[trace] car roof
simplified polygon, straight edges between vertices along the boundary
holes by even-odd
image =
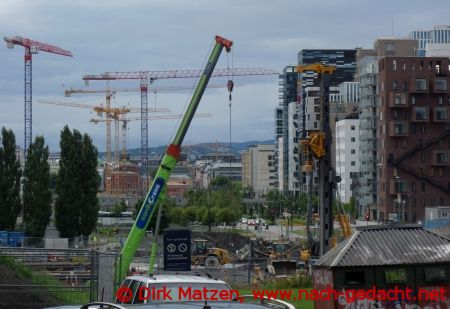
[[[136,280],[140,281],[156,283],[213,283],[219,283],[226,284],[226,282],[215,278],[211,278],[206,276],[196,275],[190,275],[168,274],[156,274],[151,276],[147,275],[139,275],[127,276],[126,279]]]
[[[206,302],[167,302],[147,304],[117,304],[102,303],[96,302],[98,303],[93,303],[84,305],[80,307],[76,306],[75,308],[87,309],[102,308],[107,308],[111,309],[116,308],[123,308],[150,309],[159,308],[163,309],[167,308],[180,309],[186,309],[191,308],[195,309],[204,308]],[[257,303],[243,303],[232,301],[234,302],[208,302],[207,305],[212,309],[251,309],[274,308],[296,309],[293,305],[287,304],[286,302],[278,301],[277,306],[275,307],[273,305]],[[63,307],[54,307],[54,309],[67,309],[64,305]],[[103,306],[99,305],[103,304]]]

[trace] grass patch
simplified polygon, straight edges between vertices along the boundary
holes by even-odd
[[[278,299],[289,303],[295,306],[295,308],[309,309],[313,309],[314,305],[314,301],[306,299],[308,298],[312,285],[312,280],[309,276],[301,275],[294,278],[274,280],[266,282],[263,286],[256,289],[251,289],[247,287],[236,288],[241,295],[250,295],[255,296],[245,299],[249,302],[255,302],[258,298],[257,292],[265,291],[273,294],[271,296],[275,297],[278,290]],[[302,294],[299,294],[299,290],[303,290]],[[269,296],[266,293],[265,296]]]
[[[17,261],[13,257],[5,256],[0,256],[0,264],[2,264],[13,270],[21,279],[26,279],[37,285],[42,286],[36,293],[42,293],[42,291],[46,291],[50,296],[54,298],[56,302],[60,302],[64,304],[77,304],[89,302],[89,289],[80,287],[80,288],[66,286],[62,281],[56,279],[44,272],[34,272],[28,267]]]

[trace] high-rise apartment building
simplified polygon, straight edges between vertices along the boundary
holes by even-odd
[[[378,141],[377,162],[378,171],[377,176],[377,199],[380,210],[380,218],[386,220],[398,220],[402,222],[413,222],[424,219],[425,207],[430,207],[450,205],[450,165],[449,161],[450,149],[450,138],[449,121],[450,107],[449,72],[450,58],[396,57],[386,57],[379,62],[379,97],[377,137]]]
[[[380,209],[377,203],[377,130],[378,126],[377,123],[378,87],[378,60],[386,56],[413,56],[419,42],[415,40],[405,38],[385,37],[375,41],[373,50],[365,50],[361,49],[357,51],[357,67],[355,77],[355,81],[359,82],[359,92],[360,145],[360,170],[357,182],[357,199],[359,206],[359,212],[361,215],[370,213],[370,218],[377,220],[379,216]]]
[[[279,75],[279,105],[275,110],[275,169],[278,176],[283,178],[277,182],[277,186],[280,191],[287,192],[289,191],[289,168],[291,168],[288,163],[289,161],[289,141],[293,139],[289,135],[289,103],[293,102],[297,102],[297,80],[298,74],[296,71],[296,66],[288,66],[283,69],[283,73]],[[281,141],[283,145],[278,144]],[[279,152],[280,148],[283,152]]]
[[[327,77],[330,94],[335,92],[338,97],[338,86],[344,82],[349,82],[353,81],[356,64],[355,59],[356,49],[303,49],[298,54],[298,65],[305,65],[319,63],[336,67],[335,72]],[[303,139],[307,137],[310,130],[318,130],[314,126],[318,126],[321,122],[318,116],[319,92],[319,82],[317,78],[317,74],[313,72],[307,72],[299,74],[298,86],[300,109],[298,134],[297,139]],[[307,182],[304,173],[299,178],[300,186],[304,186]],[[302,162],[298,163],[301,167]],[[334,132],[334,127],[331,131]]]

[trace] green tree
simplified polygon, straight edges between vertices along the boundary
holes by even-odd
[[[127,208],[127,206],[125,200],[122,199],[120,202],[116,202],[113,206],[112,213],[116,216],[120,216],[122,212],[125,212]]]
[[[80,218],[80,227],[79,234],[87,237],[95,230],[98,220],[99,202],[97,196],[100,181],[100,177],[97,170],[98,160],[98,149],[93,145],[92,140],[87,134],[84,134],[82,138],[81,161],[79,173],[79,177],[81,180],[81,184],[79,187],[82,193],[82,204]]]
[[[66,125],[61,132],[60,146],[61,150],[60,166],[58,176],[58,181],[56,187],[57,198],[55,202],[55,212],[56,226],[60,232],[60,236],[70,238],[83,235],[88,236],[95,228],[97,222],[99,206],[97,195],[99,180],[97,169],[98,152],[87,133],[82,136],[79,131],[75,130],[72,133]]]
[[[49,151],[42,136],[37,136],[34,141],[29,147],[27,153],[27,158],[24,169],[23,195],[24,223],[26,235],[32,237],[43,237],[47,226],[50,221],[51,211],[51,192],[49,188],[50,176],[50,168],[48,162]]]
[[[183,221],[183,222],[188,223],[195,221],[196,221],[197,207],[193,206],[189,206],[184,209],[182,213]]]
[[[13,231],[15,227],[17,219],[21,210],[20,187],[20,182],[21,174],[20,163],[16,158],[16,147],[15,136],[13,132],[2,127],[2,135],[1,140],[2,144],[0,148],[0,230],[4,230]]]

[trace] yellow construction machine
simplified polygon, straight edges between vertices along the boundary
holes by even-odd
[[[220,268],[223,264],[231,263],[232,259],[229,251],[221,248],[213,247],[209,247],[207,240],[203,239],[195,239],[194,242],[193,254],[191,256],[191,261],[193,265],[205,266],[205,268],[215,270]]]
[[[299,148],[302,165],[301,172],[306,176],[307,180],[306,186],[308,199],[306,227],[307,235],[307,245],[301,251],[299,260],[309,263],[312,257],[318,257],[326,253],[326,251],[336,245],[336,238],[333,234],[333,211],[332,207],[333,191],[336,191],[336,184],[340,179],[330,165],[331,159],[329,150],[331,146],[332,138],[331,130],[329,121],[330,117],[329,112],[328,86],[324,82],[325,75],[333,74],[336,68],[319,63],[307,65],[297,66],[297,73],[313,72],[317,74],[320,85],[320,96],[321,104],[319,108],[321,124],[320,130],[312,131],[303,131],[299,144]],[[319,180],[318,184],[319,188],[319,207],[318,211],[320,219],[319,222],[319,237],[313,237],[311,230],[313,216],[312,201],[313,179],[313,170],[317,173]],[[344,238],[349,237],[352,233],[348,218],[338,198],[338,218],[343,234]]]
[[[277,241],[272,243],[272,250],[269,254],[268,263],[266,268],[266,272],[271,275],[277,277],[287,277],[295,275],[297,270],[297,261],[293,257],[294,249],[292,245],[288,242],[282,241]]]

